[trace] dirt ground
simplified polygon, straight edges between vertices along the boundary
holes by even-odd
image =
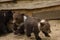
[[[42,39],[43,40],[60,40],[60,32],[59,34],[60,30],[60,20],[52,20],[48,22],[50,23],[52,32],[50,34],[51,37],[47,38],[49,37],[45,37],[43,33],[41,32],[40,31],[39,35]],[[10,34],[0,37],[0,40],[35,40],[33,33],[31,38],[27,38],[26,35],[22,35],[18,36],[13,34],[14,33],[10,33]]]

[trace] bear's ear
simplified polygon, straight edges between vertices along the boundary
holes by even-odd
[[[47,20],[42,19],[40,22],[43,23]]]

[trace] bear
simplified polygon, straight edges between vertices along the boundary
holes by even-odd
[[[42,31],[46,37],[50,37],[49,33],[52,31],[50,30],[50,24],[47,21],[44,21],[42,22],[42,20],[39,21],[33,17],[30,16],[26,16],[27,18],[25,19],[25,21],[23,22],[18,26],[18,28],[16,32],[17,34],[20,33],[21,34],[21,31],[23,34],[26,33],[27,37],[31,37],[31,33],[34,33],[36,40],[41,40],[41,37],[39,37],[39,32]],[[38,27],[38,23],[40,24],[40,27]],[[23,29],[21,30],[21,29]],[[40,29],[39,29],[40,28]],[[23,31],[22,31],[23,30]]]
[[[40,26],[41,28],[40,29],[44,34],[46,37],[50,37],[49,33],[51,33],[50,25],[47,19],[42,19],[40,22]]]
[[[19,25],[20,24],[23,22],[24,22],[24,16],[23,18],[24,14],[18,14],[13,21],[15,20],[14,24],[13,22],[14,27],[13,28],[15,36],[17,33],[18,32],[16,32]],[[20,31],[23,31],[23,28],[21,28]]]

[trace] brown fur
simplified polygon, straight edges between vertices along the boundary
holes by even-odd
[[[20,14],[18,15],[13,19],[15,20],[13,29],[15,32],[16,35],[16,31],[19,25],[20,24],[25,21],[23,19],[23,14]],[[22,32],[22,29],[21,30]]]
[[[41,26],[40,30],[44,33],[46,37],[50,37],[49,33],[51,32],[50,26],[49,22],[45,20],[45,22],[44,23],[40,23],[41,25]]]
[[[19,27],[16,32],[17,33],[21,32],[23,30],[23,32],[25,28],[26,31],[25,32],[28,37],[30,37],[32,32],[33,33],[34,33],[36,40],[41,40],[41,39],[38,34],[39,34],[40,30],[41,31],[45,34],[46,37],[50,37],[49,33],[48,35],[49,32],[47,31],[50,31],[50,24],[47,22],[43,23],[39,23],[41,24],[40,29],[39,31],[38,27],[38,23],[39,21],[33,17],[27,16],[28,18],[27,17],[26,21],[22,22],[19,26]],[[22,30],[20,30],[21,28]],[[23,25],[24,25],[24,26],[23,27]]]

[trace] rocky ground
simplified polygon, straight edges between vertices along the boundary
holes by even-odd
[[[38,34],[41,36],[42,40],[60,40],[60,20],[53,20],[48,22],[50,23],[52,32],[50,33],[51,37],[50,38],[43,36],[45,35],[41,32]],[[26,35],[23,35],[19,36],[15,35],[12,33],[9,34],[4,36],[2,36],[1,35],[0,40],[35,40],[33,33],[31,38],[27,38]]]

